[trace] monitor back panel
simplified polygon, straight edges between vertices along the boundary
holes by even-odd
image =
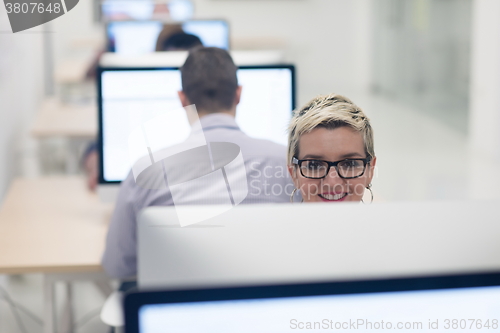
[[[458,202],[454,203],[400,203],[364,205],[360,204],[240,205],[206,221],[186,227],[179,227],[178,210],[195,212],[200,216],[210,213],[211,207],[149,207],[140,215],[138,229],[138,281],[142,288],[155,287],[172,288],[322,281],[446,274],[475,271],[500,270],[500,244],[500,225],[498,221],[497,203]]]

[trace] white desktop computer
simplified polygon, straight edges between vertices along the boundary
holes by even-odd
[[[213,217],[213,206],[189,206],[151,207],[144,209],[138,220],[138,283],[141,288],[200,288],[282,283],[292,283],[413,277],[418,276],[500,271],[500,257],[495,255],[500,252],[500,225],[498,221],[497,202],[438,202],[428,203],[390,203],[366,205],[358,203],[333,203],[238,205]],[[186,213],[193,215],[202,222],[182,227]]]

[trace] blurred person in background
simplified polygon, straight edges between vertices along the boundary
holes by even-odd
[[[161,42],[160,47],[161,45],[161,51],[188,51],[193,48],[203,46],[202,42],[201,42],[200,38],[194,35],[186,33],[182,31],[181,32],[177,32],[169,36],[168,38]]]

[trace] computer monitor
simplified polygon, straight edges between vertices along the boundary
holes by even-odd
[[[442,332],[451,331],[478,332],[484,330],[498,330],[500,306],[500,273],[486,274],[477,273],[454,275],[417,277],[393,279],[367,279],[350,281],[304,284],[283,284],[249,287],[138,292],[128,294],[124,301],[126,333],[193,332],[246,333],[275,333],[297,331],[354,331],[367,332],[391,330],[409,332]]]
[[[417,276],[500,270],[500,257],[492,254],[500,252],[498,213],[498,202],[415,202],[411,203],[389,203],[365,205],[357,203],[278,204],[238,205],[214,215],[214,206],[147,207],[138,218],[138,283],[141,288],[192,288],[284,283],[354,280],[358,279]],[[259,190],[270,195],[278,195],[283,188],[271,188],[259,182]],[[202,217],[198,223],[181,228],[182,222],[191,217]]]
[[[168,25],[179,26],[172,30],[181,29],[185,32],[199,37],[203,45],[207,47],[216,47],[229,50],[229,26],[227,22],[223,20],[190,20],[179,23],[167,23],[160,21],[114,21],[107,24],[106,30],[108,47],[108,51],[126,55],[138,55],[148,53],[155,52],[158,38],[163,29]]]
[[[203,45],[209,47],[216,47],[228,50],[230,45],[229,36],[229,26],[227,22],[223,20],[191,20],[183,23],[182,26],[183,31],[189,34],[191,34],[199,37]]]
[[[126,177],[136,159],[143,156],[130,156],[128,141],[133,130],[138,124],[149,120],[162,113],[182,109],[177,93],[182,88],[179,68],[100,68],[98,72],[99,141],[100,145],[100,184],[120,183]],[[269,140],[286,145],[287,141],[286,130],[295,105],[295,84],[294,65],[277,65],[275,66],[250,66],[240,67],[237,72],[239,84],[243,86],[241,99],[237,109],[236,121],[242,130],[250,136]],[[173,145],[177,139],[189,136],[190,128],[185,114],[172,113],[172,122],[166,134]]]
[[[155,1],[153,0],[131,1],[129,0],[108,0],[102,2],[101,11],[103,19],[107,21],[112,20],[122,20],[126,19],[131,20],[148,20],[152,18],[154,11],[155,5]]]
[[[102,2],[101,11],[102,17],[105,21],[124,20],[141,20],[164,19],[169,19],[177,21],[184,21],[192,18],[194,11],[194,6],[191,0],[171,0],[167,1],[155,0],[142,0],[138,1],[124,0],[106,0]]]

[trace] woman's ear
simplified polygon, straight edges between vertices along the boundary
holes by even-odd
[[[374,156],[370,162],[368,170],[368,176],[367,178],[368,182],[366,183],[370,184],[372,181],[375,171],[376,164],[377,158],[375,157]]]
[[[291,164],[287,165],[288,171],[296,188],[298,188],[298,187],[297,171],[294,165],[289,165]]]

